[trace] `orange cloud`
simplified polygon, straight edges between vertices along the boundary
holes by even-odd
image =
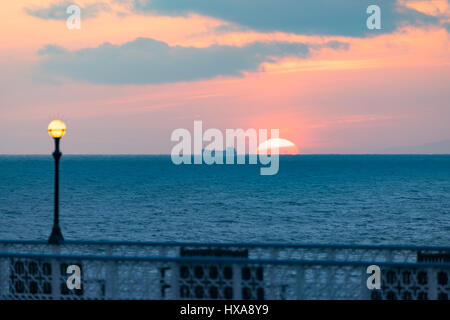
[[[399,3],[407,7],[429,15],[437,16],[442,15],[450,15],[450,9],[449,5],[448,0],[400,0]]]

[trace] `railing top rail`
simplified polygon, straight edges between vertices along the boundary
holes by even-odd
[[[66,240],[63,245],[95,245],[140,246],[154,246],[181,247],[185,246],[194,247],[234,247],[257,248],[296,248],[319,249],[362,249],[385,250],[431,250],[450,251],[450,246],[428,246],[406,245],[392,245],[354,244],[327,244],[305,243],[256,243],[252,242],[248,243],[232,242],[220,242],[216,243],[206,242],[158,242],[136,241],[86,240]],[[47,245],[49,242],[42,240],[0,240],[0,245],[14,244],[33,245]]]
[[[184,263],[219,263],[226,264],[281,265],[313,265],[346,266],[364,266],[375,265],[389,267],[431,268],[450,269],[450,263],[444,262],[440,263],[432,262],[405,262],[361,261],[318,260],[281,259],[259,259],[237,258],[196,257],[183,257],[129,256],[95,255],[79,255],[57,254],[14,253],[4,252],[0,252],[0,258],[14,258],[60,260],[81,260],[102,261],[125,262],[161,262]]]

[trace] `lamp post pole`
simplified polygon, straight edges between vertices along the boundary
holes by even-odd
[[[54,184],[54,209],[53,226],[51,234],[47,243],[55,245],[63,243],[64,239],[59,224],[59,162],[62,155],[59,148],[60,144],[60,140],[62,136],[65,132],[65,126],[63,122],[53,121],[49,126],[49,131],[50,135],[54,138],[55,144],[55,149],[52,155],[53,155],[55,165]]]

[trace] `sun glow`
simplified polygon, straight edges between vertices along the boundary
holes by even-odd
[[[258,146],[258,153],[268,153],[272,154],[276,153],[281,154],[298,154],[298,150],[295,144],[292,142],[286,139],[278,138],[274,138],[265,141]]]

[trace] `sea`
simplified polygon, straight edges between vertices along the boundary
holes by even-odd
[[[288,243],[359,244],[450,245],[450,155],[281,155],[278,174],[270,176],[260,175],[260,165],[173,165],[170,156],[130,155],[117,156],[65,155],[61,158],[60,185],[60,223],[65,240],[106,240]],[[53,214],[54,163],[51,156],[4,156],[0,157],[0,239],[47,240],[52,228]]]

